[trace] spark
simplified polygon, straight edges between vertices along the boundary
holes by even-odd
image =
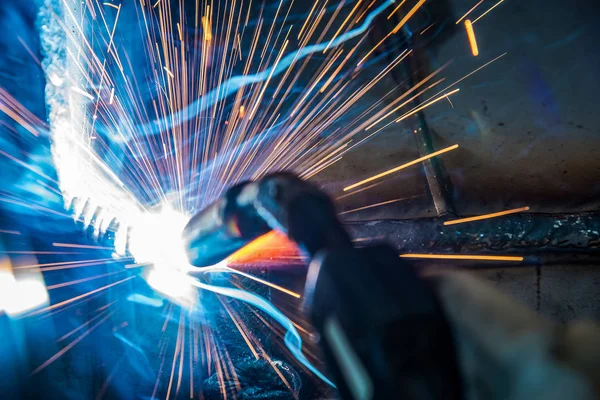
[[[476,73],[490,65],[496,61],[502,58],[508,54],[508,53],[505,52],[488,62],[472,71],[456,81],[445,88],[432,97],[434,97],[443,92],[455,86],[459,83],[463,81]]]
[[[107,261],[116,261],[116,259],[112,257],[109,258],[93,259],[80,260],[63,262],[44,263],[38,264],[23,265],[14,267],[14,269],[27,269],[44,267],[51,266],[56,266],[61,265],[59,266],[78,264],[87,264],[96,262]],[[54,252],[49,254],[55,254]],[[68,254],[73,254],[71,253],[65,253]]]
[[[38,373],[45,368],[54,362],[71,349],[82,340],[86,337],[101,324],[107,320],[115,311],[109,313],[103,318],[82,334],[76,339],[70,343],[54,355],[31,372],[30,376],[34,375]]]
[[[239,332],[254,356],[256,360],[259,360],[260,357],[259,357],[258,353],[250,341],[247,334],[244,331],[237,320],[232,314],[228,306],[222,301],[220,297],[218,297],[222,304],[234,323]]]
[[[395,100],[390,106],[394,105],[405,98],[409,95],[416,91],[445,69],[449,64],[445,64],[414,85]],[[395,107],[389,111],[384,115],[369,125],[367,126],[365,130],[369,130],[380,122],[399,110],[403,107],[410,102],[414,100],[421,95],[427,90],[437,85],[438,81],[424,89],[408,99],[400,105]],[[403,58],[407,57],[410,53],[409,51]]]
[[[432,23],[419,33],[421,34],[419,35],[423,35],[426,32],[432,27],[436,24],[434,23]]]
[[[114,251],[114,258],[35,264],[42,272],[123,262],[115,271],[53,284],[48,291],[126,272],[138,273],[155,292],[168,298],[160,348],[160,365],[154,390],[155,395],[162,375],[168,375],[168,394],[178,398],[185,357],[189,356],[191,372],[200,363],[216,375],[224,397],[230,393],[229,381],[240,383],[219,332],[205,325],[197,329],[190,317],[206,290],[242,301],[262,320],[253,306],[271,315],[287,332],[283,341],[300,363],[326,382],[331,383],[305,357],[298,330],[308,333],[271,304],[238,285],[250,279],[298,299],[301,294],[233,268],[266,256],[271,265],[306,261],[295,246],[286,242],[267,249],[245,249],[217,267],[208,267],[203,272],[225,271],[240,291],[208,285],[191,275],[198,271],[189,265],[179,235],[189,216],[219,196],[227,186],[277,170],[290,169],[308,179],[325,170],[373,135],[357,141],[354,137],[389,116],[444,80],[430,81],[445,65],[410,89],[399,94],[400,85],[363,112],[353,113],[360,100],[373,94],[371,90],[413,53],[409,49],[399,54],[381,70],[354,67],[357,60],[368,50],[368,33],[378,15],[394,15],[406,1],[387,1],[374,9],[376,2],[355,1],[349,15],[335,19],[345,2],[332,6],[316,0],[302,26],[286,24],[285,2],[280,0],[275,20],[270,23],[261,10],[254,24],[239,2],[226,2],[225,8],[213,9],[197,1],[195,18],[189,27],[185,17],[175,21],[167,2],[134,2],[142,35],[140,49],[147,57],[149,76],[139,82],[128,53],[115,38],[121,6],[108,6],[118,10],[116,18],[97,1],[98,25],[87,30],[85,18],[64,0],[64,19],[53,29],[65,29],[66,43],[62,51],[45,54],[44,67],[51,80],[46,87],[50,127],[32,117],[8,95],[0,100],[0,108],[31,133],[50,133],[60,189],[68,206],[75,196],[84,200],[74,204],[74,219],[96,233],[112,232],[117,248],[58,242],[53,245],[76,249]],[[134,278],[130,277],[27,314],[46,318],[98,295],[105,290]],[[233,307],[234,302],[223,306],[248,344],[254,346],[253,356],[265,358],[288,387],[290,386]],[[403,117],[458,92],[447,89],[429,98]],[[406,14],[389,35],[397,33],[426,1],[421,0]],[[178,323],[177,343],[171,359],[167,326]],[[96,316],[67,337],[84,330],[104,316]],[[32,209],[40,207],[11,197],[12,202]],[[50,22],[46,41],[56,48]],[[358,74],[377,75],[363,83]],[[146,92],[154,93],[151,104],[145,101]],[[192,372],[190,376],[190,396],[194,396]],[[113,217],[120,223],[111,229]],[[379,182],[351,193],[369,189]],[[87,111],[93,100],[94,112]],[[303,74],[312,74],[306,82]],[[187,311],[173,304],[191,308]]]
[[[475,23],[486,15],[502,3],[505,1],[503,0],[501,0],[485,12],[480,16],[473,21],[473,25]]]
[[[39,136],[40,132],[44,132],[47,131],[47,125],[43,122],[9,94],[5,89],[0,88],[0,110],[7,115],[25,129],[35,136]]]
[[[456,26],[480,5],[482,4],[484,0],[481,0],[476,4],[460,18],[456,21]]]
[[[27,317],[38,315],[55,309],[79,300],[90,296],[94,294],[123,283],[132,279],[136,276],[131,276],[121,280],[90,291],[66,300],[51,305],[36,311],[30,313],[25,316],[29,316]]]
[[[522,212],[527,211],[531,208],[527,207],[521,207],[523,208],[518,208],[504,211],[477,216],[460,219],[453,220],[444,222],[445,226],[459,224],[469,222],[483,220],[513,214]]]
[[[23,39],[19,36],[17,38],[20,43],[25,49],[32,58],[36,63],[37,64],[41,66],[41,63],[37,56],[35,54],[29,47]]]
[[[125,270],[118,270],[120,271],[115,271],[107,273],[79,279],[67,282],[65,282],[58,284],[47,286],[47,290],[51,290],[65,287],[79,284],[80,283],[86,282],[121,273],[126,272]]]
[[[300,39],[305,28],[308,24],[310,20],[312,14],[316,7],[318,3],[318,0],[316,0],[313,4],[313,6],[310,11],[307,17],[298,34],[297,39]]]
[[[355,22],[355,23],[359,23],[363,16],[367,13],[369,9],[371,9],[373,5],[374,5],[377,0],[372,0],[371,2],[363,11],[358,17]]]
[[[479,54],[478,46],[477,41],[473,27],[471,22],[469,19],[465,20],[465,27],[468,37],[471,49],[473,56],[478,56]]]
[[[117,9],[119,9],[119,6],[116,5],[111,3],[105,2],[104,1],[103,5]]]
[[[406,23],[421,7],[427,0],[420,0],[404,17],[396,26],[395,28],[382,39],[361,59],[357,65],[359,66],[364,63],[364,62],[380,45],[392,35],[397,33]]]
[[[350,196],[352,196],[359,193],[370,189],[379,185],[383,183],[384,182],[377,182],[379,183],[375,183],[368,186],[352,192],[339,196],[335,198],[335,201],[338,201]]]
[[[41,254],[48,255],[62,255],[66,254],[69,255],[80,254],[84,254],[81,252],[65,252],[43,251],[13,251],[7,250],[9,251],[3,251],[3,253],[8,254],[20,254],[37,255]]]
[[[215,267],[202,268],[204,273],[211,272],[228,272],[239,275],[263,284],[287,294],[291,296],[300,299],[301,295],[297,293],[285,288],[270,282],[257,277],[229,267],[225,266],[219,266]]]
[[[90,245],[86,245],[67,243],[63,243],[55,242],[51,244],[55,247],[74,248],[86,249],[103,250],[113,250],[114,248],[115,247],[100,246]]]
[[[401,254],[400,257],[403,258],[426,259],[439,259],[462,260],[473,260],[496,261],[502,261],[519,262],[523,261],[523,257],[519,256],[500,256],[478,255],[440,254]]]
[[[175,76],[166,66],[164,67],[163,68],[170,78],[173,79],[175,78]]]
[[[357,0],[356,4],[349,14],[348,14],[346,18],[339,27],[335,34],[333,36],[331,40],[323,51],[323,54],[325,54],[329,48],[329,45],[334,42],[334,41],[343,29],[344,28],[346,24],[361,4],[362,0]]]
[[[21,232],[12,230],[4,230],[0,229],[0,233],[10,234],[15,235],[21,235]]]
[[[94,96],[80,88],[75,86],[72,86],[71,89],[72,91],[82,95],[93,101],[95,99]]]
[[[205,41],[209,42],[212,40],[212,36],[209,19],[205,16],[204,15],[201,19],[202,27],[203,25],[204,39]]]
[[[396,120],[396,124],[397,123],[419,112],[440,101],[444,99],[448,99],[450,95],[457,93],[460,89],[456,89],[443,95],[431,101],[426,103],[421,106],[419,106],[408,112]]]
[[[0,155],[2,155],[18,164],[23,167],[48,180],[52,182],[56,182],[53,178],[45,174],[38,169],[30,165],[7,153],[2,150],[0,150]]]
[[[66,339],[76,333],[80,331],[101,317],[106,315],[101,311],[103,311],[111,305],[107,305],[95,316],[90,319],[86,322],[81,324],[57,339],[57,342],[60,342]]]
[[[388,20],[395,14],[406,1],[407,0],[402,0],[400,3],[387,17]]]
[[[206,284],[196,279],[193,284],[199,288],[207,290],[251,304],[265,312],[287,329],[287,333],[285,337],[285,342],[291,352],[298,361],[319,378],[333,387],[336,387],[329,379],[308,361],[302,352],[302,340],[297,330],[290,320],[280,311],[260,296],[237,289]]]
[[[400,198],[386,201],[374,204],[361,207],[343,212],[342,212],[337,215],[343,215],[372,208],[394,203],[418,197],[421,197],[421,195],[416,195],[418,196],[413,196]]]
[[[322,51],[326,46],[335,47],[357,36],[362,34],[368,29],[375,18],[391,5],[393,4],[393,0],[388,0],[373,11],[365,18],[365,22],[360,26],[339,36],[335,40],[303,47],[283,57],[279,63],[268,68],[256,74],[232,77],[211,91],[205,94],[201,100],[195,101],[191,104],[167,118],[156,121],[139,129],[147,134],[159,133],[157,127],[168,126],[174,121],[184,122],[197,115],[202,111],[220,101],[231,94],[237,92],[241,89],[251,84],[265,81],[270,76],[272,77],[278,75],[292,65],[292,62],[301,60],[311,54]],[[423,4],[425,0],[420,0]]]
[[[460,146],[456,144],[443,149],[417,159],[399,166],[386,171],[366,179],[344,188],[343,191],[348,191],[355,188],[389,175],[429,159],[448,152],[456,149]]]
[[[115,262],[113,258],[112,260],[97,261],[86,263],[61,264],[57,266],[49,267],[43,267],[39,270],[43,272],[60,270],[75,269],[85,267],[97,266],[102,265],[111,264]],[[15,268],[16,269],[19,267]]]

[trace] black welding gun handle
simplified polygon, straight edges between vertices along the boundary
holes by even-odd
[[[329,249],[352,248],[352,242],[337,217],[334,205],[325,193],[315,186],[289,173],[276,173],[254,182],[244,182],[229,189],[224,196],[192,218],[184,230],[183,237],[191,264],[201,267],[213,265],[221,261],[253,240],[273,229],[278,230],[286,234],[312,257],[320,250]]]
[[[218,263],[237,251],[256,238],[272,230],[262,218],[258,216],[252,202],[241,201],[244,197],[243,192],[253,191],[253,182],[243,182],[231,188],[219,199],[193,217],[186,226],[182,236],[186,247],[189,260],[192,265],[199,267],[211,266]]]
[[[261,180],[258,186],[255,204],[257,212],[268,224],[272,228],[284,233],[312,258],[321,250],[352,249],[351,239],[338,219],[335,207],[329,196],[316,186],[292,174],[283,172],[270,175]]]

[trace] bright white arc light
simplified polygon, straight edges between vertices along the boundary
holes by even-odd
[[[132,221],[129,239],[129,250],[137,264],[152,264],[152,269],[145,278],[150,286],[182,305],[189,306],[195,304],[196,292],[190,283],[188,274],[190,266],[182,236],[183,231],[190,218],[174,210],[168,205],[163,205],[161,209],[155,213],[149,212],[140,214]]]
[[[163,270],[187,272],[190,268],[182,236],[183,231],[189,219],[184,215],[174,210],[169,205],[163,205],[161,209],[155,213],[150,212],[142,213],[131,222],[131,229],[129,239],[129,249],[137,263],[153,263],[156,270]]]
[[[48,303],[49,299],[47,290],[43,282],[36,279],[30,279],[16,280],[12,273],[8,272],[0,272],[0,311],[4,311],[10,316],[16,316],[44,305]]]

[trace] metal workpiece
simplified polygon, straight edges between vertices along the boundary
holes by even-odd
[[[443,225],[449,218],[436,218],[412,220],[387,220],[364,222],[346,223],[345,227],[359,246],[373,241],[385,241],[393,245],[396,250],[402,253],[442,253],[483,254],[507,254],[524,256],[527,264],[544,264],[548,262],[597,262],[600,256],[600,213],[552,214],[521,213],[503,217],[454,225]]]

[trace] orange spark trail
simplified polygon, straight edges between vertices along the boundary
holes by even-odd
[[[212,37],[211,29],[210,27],[210,23],[207,17],[205,16],[204,15],[201,19],[202,27],[203,25],[204,36],[204,40],[207,41],[211,41]]]
[[[376,207],[406,200],[422,196],[423,195],[416,195],[418,196],[413,196],[400,198],[369,205],[354,209],[339,213],[338,215],[343,215],[359,211]]]
[[[81,283],[86,282],[104,277],[113,275],[125,272],[127,270],[118,270],[120,271],[115,271],[108,273],[97,275],[90,277],[75,280],[61,283],[53,285],[47,286],[47,290],[51,290],[68,286],[75,285]]]
[[[405,16],[391,32],[389,33],[379,42],[359,61],[358,66],[364,63],[364,62],[382,43],[392,35],[397,33],[404,25],[418,10],[427,0],[420,0]]]
[[[238,330],[254,356],[256,360],[259,360],[259,356],[256,350],[252,344],[250,340],[236,319],[232,314],[229,308],[223,301],[219,295],[218,297],[219,299],[228,314]]]
[[[400,3],[387,17],[388,20],[392,17],[393,13],[394,15],[406,1],[407,0],[404,0],[400,2]]]
[[[479,54],[478,46],[477,41],[473,27],[471,21],[467,19],[466,21],[465,19],[465,27],[468,37],[471,49],[473,56],[478,56]]]
[[[480,0],[476,5],[472,7],[469,11],[456,21],[456,25],[457,25],[481,4],[485,0]]]
[[[131,279],[135,278],[135,276],[132,276],[119,281],[118,281],[102,287],[85,293],[81,295],[76,296],[72,298],[49,306],[33,312],[26,315],[28,317],[41,314],[54,309],[73,302],[109,288],[125,282]]]
[[[497,3],[483,14],[477,18],[473,21],[473,25],[475,23],[486,15],[502,3],[505,1],[503,0],[501,0]]]
[[[445,221],[444,224],[445,226],[459,224],[473,221],[477,221],[487,219],[498,217],[511,214],[527,211],[531,208],[528,207],[521,207],[523,208],[518,208],[504,211],[477,216],[460,219],[448,221]]]
[[[523,261],[523,257],[517,256],[496,256],[474,255],[468,255],[446,254],[403,254],[399,256],[402,258],[427,259],[440,259],[463,260],[475,260],[498,261],[505,261],[518,262]]]
[[[395,121],[397,123],[409,117],[430,106],[444,99],[448,99],[448,95],[449,96],[456,93],[461,90],[460,89],[456,89],[452,91],[444,94],[434,100],[428,102],[423,105],[416,108],[410,111],[399,118]]]
[[[426,32],[432,27],[436,24],[434,23],[431,24],[422,31],[421,30],[420,35],[422,35]]]
[[[300,298],[302,296],[297,293],[285,288],[265,280],[261,279],[257,277],[240,271],[229,267],[224,267],[224,269],[231,271],[231,272],[245,277],[252,280],[256,281],[265,285],[273,288],[289,295],[296,298]]]
[[[38,264],[22,265],[13,268],[16,269],[26,269],[42,267],[54,266],[58,266],[78,264],[85,264],[89,263],[105,261],[109,261],[113,260],[118,261],[118,260],[111,257],[108,258],[80,260],[64,262],[60,262],[46,263]],[[55,254],[54,252],[49,254]]]
[[[344,188],[343,191],[348,191],[354,188],[381,178],[406,168],[410,166],[414,165],[426,160],[453,150],[454,150],[460,146],[456,144],[428,155],[399,166],[366,179]]]

